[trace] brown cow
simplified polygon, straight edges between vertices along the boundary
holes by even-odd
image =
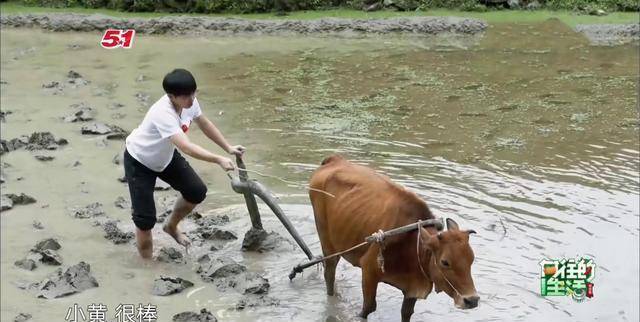
[[[433,227],[421,228],[419,238],[417,230],[387,238],[382,245],[373,243],[342,255],[348,262],[362,269],[363,308],[359,315],[364,318],[376,309],[376,290],[379,282],[384,282],[401,290],[404,295],[401,313],[403,321],[409,321],[417,298],[425,299],[435,285],[436,292],[444,291],[451,297],[458,308],[475,308],[479,300],[471,274],[471,265],[474,259],[474,254],[468,242],[471,231],[460,230],[454,220],[446,219],[447,230],[439,233]],[[434,218],[426,203],[415,194],[394,183],[386,176],[379,174],[367,167],[354,164],[335,154],[327,158],[311,177],[310,187],[328,192],[331,196],[323,192],[310,190],[310,196],[322,249],[325,256],[348,249],[362,242],[367,237],[379,230],[386,231],[422,220]],[[340,257],[325,260],[325,270],[324,274],[328,295],[334,295],[335,270]],[[377,257],[381,246],[383,258],[380,265]]]

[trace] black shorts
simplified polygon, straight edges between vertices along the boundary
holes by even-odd
[[[175,150],[171,161],[162,172],[158,172],[151,170],[131,156],[125,148],[124,157],[124,164],[125,176],[128,183],[132,207],[132,218],[136,226],[142,230],[147,230],[152,229],[156,222],[156,212],[154,198],[154,190],[156,178],[160,178],[167,183],[174,189],[180,192],[183,198],[190,203],[199,204],[206,198],[207,188],[201,179],[177,150]]]

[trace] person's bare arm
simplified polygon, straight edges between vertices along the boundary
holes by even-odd
[[[244,147],[239,145],[233,146],[228,143],[218,128],[204,115],[200,115],[199,117],[195,118],[196,123],[206,136],[219,146],[225,151],[230,154],[238,155],[242,155],[246,149]]]
[[[235,169],[233,162],[229,159],[225,157],[214,154],[194,143],[190,141],[185,133],[181,132],[173,135],[170,139],[173,144],[181,151],[186,154],[194,158],[205,161],[218,164],[226,171]]]

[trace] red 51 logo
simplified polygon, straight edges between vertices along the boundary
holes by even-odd
[[[131,29],[126,30],[112,29],[107,29],[104,34],[101,41],[101,45],[103,48],[110,49],[121,47],[124,48],[131,48],[134,35],[135,35],[135,30]]]

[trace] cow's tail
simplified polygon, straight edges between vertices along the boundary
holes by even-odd
[[[325,165],[339,160],[343,160],[343,159],[340,155],[334,154],[322,160],[321,165]]]

